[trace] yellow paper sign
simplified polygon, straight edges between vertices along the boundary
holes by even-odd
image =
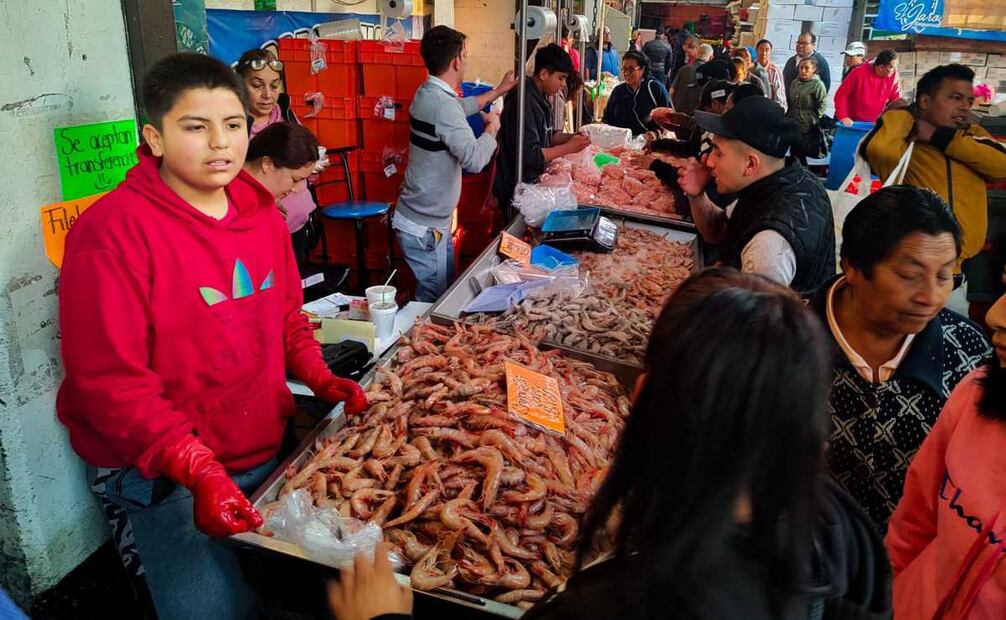
[[[507,384],[508,412],[529,425],[554,434],[565,435],[565,428],[562,403],[558,382],[555,378],[546,376],[516,363],[504,361]]]
[[[522,265],[529,265],[531,256],[531,246],[525,242],[508,233],[503,232],[500,244],[500,253],[508,257],[513,259]]]
[[[81,198],[48,205],[41,208],[40,212],[42,233],[45,251],[48,258],[59,269],[63,261],[65,241],[70,229],[83,212],[108,192],[106,192]]]

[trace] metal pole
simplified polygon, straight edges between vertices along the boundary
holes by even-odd
[[[520,77],[518,85],[518,128],[516,162],[516,176],[515,189],[522,181],[524,153],[523,155],[526,108],[526,82],[525,67],[527,59],[527,16],[528,0],[521,0],[519,36],[519,54],[518,73]],[[507,212],[511,212],[512,206],[506,204]]]
[[[581,61],[580,72],[582,86],[578,93],[575,114],[575,125],[574,130],[579,131],[583,124],[583,120],[582,116],[584,101],[584,96],[586,88],[586,74],[585,65],[586,37],[587,33],[581,30],[578,35],[579,41],[579,53]]]
[[[557,130],[563,130],[565,115],[565,99],[561,93],[557,93],[553,98],[553,127]],[[555,5],[556,24],[555,43],[560,45],[563,25],[562,0],[556,0]]]

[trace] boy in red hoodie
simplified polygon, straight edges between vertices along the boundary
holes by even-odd
[[[284,379],[288,370],[330,403],[343,401],[349,414],[366,408],[366,399],[358,384],[331,375],[307,321],[301,314],[301,284],[287,229],[270,193],[242,169],[248,144],[246,92],[240,80],[224,63],[198,54],[176,54],[157,62],[144,77],[142,97],[148,124],[142,128],[146,144],[138,149],[139,162],[120,186],[85,212],[68,236],[60,284],[60,318],[65,376],[57,398],[57,416],[68,428],[72,447],[87,463],[91,487],[101,499],[128,572],[136,579],[140,600],[149,595],[161,620],[172,618],[245,618],[254,610],[255,596],[243,581],[235,554],[217,539],[261,526],[262,519],[246,498],[273,470],[286,421],[295,409]]]
[[[902,95],[898,81],[897,66],[898,60],[896,51],[889,49],[885,49],[879,53],[877,57],[852,69],[842,82],[834,95],[835,111],[835,118],[848,127],[857,121],[875,123],[889,103],[899,100]]]
[[[929,618],[987,620],[1006,618],[1006,453],[1002,450],[1006,442],[1006,295],[990,309],[985,320],[994,333],[992,338],[997,360],[971,373],[954,389],[939,418],[908,470],[902,499],[890,521],[886,543],[894,571],[894,606],[896,618]]]

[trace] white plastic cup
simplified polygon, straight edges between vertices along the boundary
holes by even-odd
[[[381,304],[396,304],[396,287],[388,285],[377,285],[369,287],[365,290],[365,295],[370,306]]]
[[[394,332],[395,319],[398,309],[397,303],[379,303],[370,305],[369,311],[371,320],[375,326],[375,335],[377,339],[386,339],[392,336]]]

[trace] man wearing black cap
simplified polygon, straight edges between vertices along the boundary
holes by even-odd
[[[747,97],[721,116],[697,111],[695,120],[701,128],[713,134],[713,149],[703,163],[691,159],[679,169],[678,184],[689,198],[693,220],[705,241],[719,245],[723,264],[769,277],[802,292],[815,290],[836,272],[834,225],[829,199],[821,182],[800,164],[784,159],[788,150],[797,137],[797,130],[778,104],[764,97]],[[703,191],[711,176],[720,194],[738,193],[738,200],[732,209],[723,209],[710,202]]]
[[[686,66],[679,70],[671,85],[670,94],[675,111],[690,115],[697,109],[704,85],[711,79],[729,80],[729,67],[724,61],[709,61],[713,49],[704,43],[695,64]]]

